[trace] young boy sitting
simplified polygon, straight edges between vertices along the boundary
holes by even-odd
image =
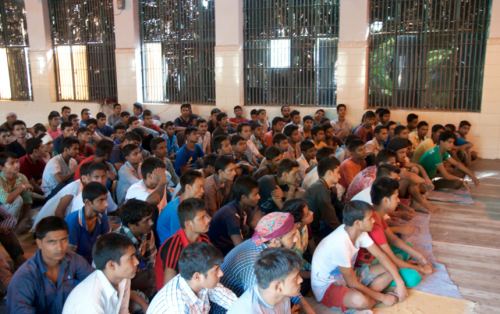
[[[361,125],[354,131],[354,135],[356,135],[365,143],[373,139],[374,135],[372,127],[374,124],[376,116],[374,112],[370,111],[368,111],[367,113],[366,111],[364,118],[365,118],[365,122]]]

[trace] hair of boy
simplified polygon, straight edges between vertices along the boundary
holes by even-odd
[[[128,144],[124,146],[122,150],[122,155],[125,160],[134,150],[138,148],[138,146],[134,144]]]
[[[345,226],[353,226],[356,220],[363,221],[367,212],[368,214],[372,209],[371,205],[363,201],[354,200],[349,202],[344,206],[343,213],[343,218]]]
[[[180,108],[181,112],[182,110],[182,109],[186,108],[191,109],[191,105],[186,103],[187,104],[182,104]]]
[[[241,109],[242,111],[242,107],[238,105],[236,106],[235,106],[233,110],[236,111],[234,110]]]
[[[118,103],[116,103],[113,105],[113,109],[114,109],[118,106],[122,106]]]
[[[196,216],[197,212],[206,211],[206,205],[204,199],[193,198],[189,198],[182,201],[179,205],[177,211],[179,218],[181,228],[186,229],[185,222],[189,221],[193,221]]]
[[[392,125],[397,125],[397,123],[393,121],[389,121],[386,125],[387,129],[389,130]]]
[[[248,126],[249,128],[250,126],[251,125],[245,122],[241,123],[237,126],[237,131],[238,133],[242,133],[243,132],[243,128]]]
[[[107,166],[102,163],[98,162],[91,162],[87,169],[87,174],[85,174],[86,175],[91,175],[96,171],[105,171],[105,173],[108,169]],[[80,175],[84,175],[84,174],[80,173],[82,174]],[[83,168],[83,165],[82,166]]]
[[[348,146],[349,151],[354,152],[358,147],[363,146],[365,145],[363,141],[359,139],[355,139],[351,141]]]
[[[311,132],[311,136],[317,136],[317,135],[320,131],[324,131],[323,130],[322,126],[317,125],[317,126],[312,127]]]
[[[282,141],[287,140],[288,140],[288,138],[285,134],[281,133],[276,133],[275,135],[274,133],[273,140],[273,144],[280,144]]]
[[[87,162],[89,163],[85,163],[80,166],[80,173],[83,178],[83,176],[87,176],[89,175],[89,171],[90,167],[94,165],[94,164],[98,164],[103,166],[106,167],[105,172],[107,169],[108,168],[101,163],[91,162]],[[93,169],[93,171],[98,170],[102,170],[100,169]]]
[[[219,113],[222,111],[220,109],[216,108],[215,108],[211,110],[211,116],[215,114],[215,113]]]
[[[171,121],[167,121],[165,124],[165,128],[167,128],[171,126],[175,126],[175,123]]]
[[[440,124],[437,124],[433,126],[432,129],[432,133],[435,133],[441,130],[445,130],[444,126]]]
[[[228,140],[228,137],[225,135],[217,135],[219,136],[215,136],[212,140],[212,145],[214,152],[217,152],[218,149],[222,149],[222,143],[227,140]]]
[[[291,137],[294,131],[298,130],[298,126],[294,124],[289,124],[284,127],[284,132],[283,132],[287,137]]]
[[[53,111],[49,114],[48,119],[49,121],[53,119],[54,118],[58,117],[59,119],[60,115],[59,112],[55,112]]]
[[[137,102],[133,104],[133,108],[138,109],[142,110],[141,111],[142,113],[143,109],[143,105],[141,103]]]
[[[98,182],[89,182],[88,184],[83,187],[82,193],[82,197],[83,201],[88,200],[92,203],[95,202],[93,201],[103,195],[107,195],[108,191],[106,187],[100,183]]]
[[[420,121],[417,126],[417,129],[419,129],[424,126],[429,126],[429,125],[428,123],[424,121]]]
[[[340,108],[344,107],[346,110],[346,105],[344,104],[338,104],[336,107],[337,113],[340,109]]]
[[[39,149],[40,149],[40,145],[42,145],[42,140],[38,138],[31,138],[26,141],[26,151],[28,155],[29,155],[33,154],[34,150]]]
[[[450,128],[452,131],[453,132],[457,131],[456,130],[456,126],[453,124],[447,124],[446,123],[445,128]]]
[[[332,125],[329,123],[325,123],[321,125],[322,128],[324,132],[325,132],[330,129],[333,129]]]
[[[377,125],[374,129],[374,133],[377,134],[378,134],[383,130],[388,130],[386,126],[381,125]]]
[[[315,145],[312,141],[308,140],[305,140],[300,143],[300,148],[303,152],[308,150],[316,146]]]
[[[0,166],[4,167],[6,162],[10,158],[18,160],[19,159],[17,155],[13,152],[9,151],[5,152],[0,153]]]
[[[324,117],[320,119],[319,124],[321,125],[326,124],[326,122],[330,120],[329,118]]]
[[[378,115],[380,119],[381,121],[383,117],[383,116],[387,114],[390,114],[390,111],[388,109],[382,108],[378,108],[381,110],[378,113]]]
[[[26,123],[24,121],[20,120],[17,120],[12,123],[12,128],[14,129],[16,125],[24,125],[22,126],[26,127]]]
[[[282,177],[284,173],[288,173],[292,171],[294,167],[295,168],[298,168],[299,166],[298,162],[294,160],[288,158],[284,158],[279,162],[277,170],[277,177],[280,178]]]
[[[376,116],[374,112],[372,111],[369,111],[365,112],[365,119],[369,119],[376,118]]]
[[[296,116],[299,115],[300,117],[300,112],[297,110],[292,110],[290,114],[290,118],[292,119]]]
[[[206,155],[203,162],[203,168],[208,168],[208,166],[212,166],[215,170],[215,165],[216,161],[219,156],[219,155],[215,153],[211,153],[207,155]]]
[[[69,235],[69,229],[68,225],[64,219],[56,216],[49,216],[40,220],[40,221],[36,226],[35,232],[36,238],[42,240],[49,232],[60,231],[66,231]]]
[[[203,242],[195,242],[188,245],[182,250],[179,256],[178,263],[179,273],[181,277],[188,281],[190,281],[195,273],[199,273],[205,276],[212,267],[221,265],[224,259],[223,254],[216,247],[211,244]]]
[[[127,236],[119,233],[112,232],[106,234],[99,237],[94,246],[92,250],[92,255],[93,261],[97,269],[102,271],[106,268],[106,264],[110,261],[113,261],[120,265],[120,258],[125,254],[127,249],[132,246],[133,247],[134,245],[131,239]]]
[[[97,124],[98,124],[96,119],[92,118],[90,119],[88,119],[86,123],[87,126],[93,124],[97,126]]]
[[[47,130],[44,125],[38,125],[34,127],[34,133],[36,134],[42,132],[47,132]],[[0,129],[0,133],[9,132],[7,129],[2,129],[4,128]]]
[[[145,137],[144,130],[140,128],[136,128],[131,131],[133,133],[135,133],[140,136],[139,137],[141,142],[143,141]]]
[[[64,112],[64,110],[71,110],[71,108],[67,106],[63,106],[61,110],[61,112]]]
[[[233,188],[234,197],[237,201],[241,201],[242,196],[244,195],[248,198],[254,189],[259,187],[259,184],[257,180],[252,178],[251,177],[246,175],[242,175],[237,178],[234,183]]]
[[[102,118],[106,118],[106,115],[104,113],[100,112],[98,114],[97,112],[96,119],[98,120]]]
[[[378,152],[375,162],[375,165],[379,165],[381,163],[386,163],[388,162],[390,158],[396,158],[396,152],[386,149],[384,149]]]
[[[285,108],[289,108],[289,106],[287,105],[283,105],[280,110],[281,113],[283,113],[283,109]]]
[[[335,154],[335,151],[333,147],[326,146],[317,150],[316,154],[316,158],[317,162],[320,162],[321,160],[331,156],[331,155]]]
[[[250,113],[252,115],[257,115],[257,109],[252,109]]]
[[[124,137],[124,140],[128,140],[126,141],[130,142],[134,141],[141,142],[141,138],[139,134],[135,132],[127,132]],[[158,138],[154,138],[151,142],[156,139],[162,137],[156,137]]]
[[[65,151],[64,150],[66,147],[69,151],[72,146],[72,145],[77,144],[79,145],[79,141],[75,138],[71,137],[66,137],[68,138],[65,138],[61,141],[60,148],[61,153]]]
[[[3,133],[10,133],[8,132],[10,131],[5,128],[0,128],[0,134]],[[38,133],[36,131],[36,127],[35,129],[35,133]],[[43,131],[46,132],[46,131],[47,130]],[[44,128],[45,130],[45,127]]]
[[[272,126],[276,126],[279,122],[284,122],[284,119],[283,118],[278,116],[278,117],[273,118],[272,122]]]
[[[72,128],[73,126],[71,122],[67,121],[68,122],[63,122],[60,127],[60,128],[62,132],[65,128]]]
[[[376,176],[376,178],[383,177],[389,177],[391,174],[392,173],[400,174],[401,170],[396,166],[389,164],[382,164],[384,165],[380,165],[377,169]]]
[[[196,123],[196,126],[199,127],[199,125],[203,123],[207,123],[208,122],[204,119],[198,119]]]
[[[135,116],[131,116],[128,120],[129,125],[132,125],[133,122],[138,121],[139,121],[139,118]]]
[[[115,133],[119,130],[124,130],[126,129],[124,125],[121,123],[118,124],[113,127],[113,129]]]
[[[226,155],[222,155],[218,157],[215,163],[215,170],[218,175],[219,170],[225,171],[225,170],[229,164],[235,164],[235,160],[230,156]]]
[[[193,126],[190,126],[186,128],[184,132],[185,136],[186,137],[190,135],[194,132],[198,132],[198,129],[197,128]]]
[[[143,115],[142,113],[143,118],[146,117],[153,116],[152,112],[149,110],[144,110]]]
[[[254,270],[259,288],[263,289],[267,289],[273,281],[277,281],[283,283],[290,274],[292,272],[300,269],[301,263],[301,259],[294,251],[284,248],[267,248],[260,254],[255,262]]]
[[[150,145],[151,151],[155,151],[161,143],[166,142],[165,138],[161,137],[155,137],[150,141]]]
[[[261,114],[259,113],[266,112],[266,109],[258,109],[257,112],[258,116],[259,115]]]
[[[128,116],[132,115],[127,111],[123,111],[120,113],[120,117],[123,118],[127,116]]]
[[[307,205],[307,201],[305,199],[297,198],[293,198],[288,200],[283,203],[283,207],[281,211],[284,212],[290,213],[293,217],[294,219],[294,223],[298,223],[301,222],[304,217],[304,209]]]
[[[82,117],[85,111],[89,111],[90,113],[90,110],[86,108],[85,108],[81,110],[81,113]]]
[[[185,192],[186,186],[188,185],[192,186],[195,183],[196,179],[201,178],[203,179],[203,174],[200,172],[195,170],[189,169],[180,176],[180,183],[181,187],[180,192],[181,194]]]
[[[252,132],[256,130],[258,127],[262,127],[262,125],[258,122],[254,123],[251,125],[251,130]]]
[[[191,115],[188,119],[188,122],[192,124],[194,120],[199,119],[199,116],[195,114]]]
[[[459,127],[460,128],[465,127],[463,126],[467,126],[471,127],[471,125],[468,121],[464,120],[460,122]]]
[[[394,133],[396,136],[401,134],[406,128],[407,130],[406,126],[402,125],[398,125],[400,126],[396,126],[394,130]]]
[[[455,141],[457,137],[454,133],[448,131],[444,131],[439,135],[438,144],[439,145],[442,141],[445,142],[449,140],[449,139],[453,139]]]
[[[395,180],[388,177],[377,177],[374,182],[371,188],[370,194],[373,205],[380,205],[385,197],[390,198],[395,192],[399,187],[399,183]]]
[[[317,169],[319,177],[322,178],[326,175],[327,172],[331,170],[332,172],[340,166],[340,163],[338,159],[333,157],[329,157],[321,160],[318,164]]]
[[[244,141],[246,144],[246,140],[240,135],[235,135],[231,137],[230,141],[230,145],[235,146],[233,145],[237,145],[240,141]]]
[[[304,123],[309,120],[314,121],[313,117],[309,115],[305,115],[307,116],[304,116],[302,120],[303,122]]]
[[[375,114],[377,115],[384,109],[382,108],[378,108],[375,110]]]
[[[411,113],[409,115],[408,113],[407,119],[407,123],[409,123],[416,119],[418,119],[418,115]]]
[[[147,178],[147,174],[151,174],[153,173],[155,169],[160,168],[165,169],[166,167],[165,163],[160,159],[156,157],[148,157],[143,160],[143,161],[141,165],[141,174],[144,180]]]
[[[325,112],[323,109],[320,109],[316,111],[315,114],[319,113],[320,112],[326,113]]]
[[[220,112],[219,114],[218,112],[217,119],[216,118],[217,122],[220,122],[223,118],[228,117],[227,113],[223,112]]]
[[[78,118],[78,115],[76,114],[71,114],[68,116],[68,120],[70,123],[73,119]]]
[[[120,216],[122,225],[126,227],[130,228],[130,225],[135,225],[137,226],[140,221],[146,217],[151,216],[153,212],[158,206],[153,205],[141,200],[135,199],[130,199],[125,202],[121,207],[121,212]]]
[[[271,146],[267,148],[264,154],[266,159],[268,162],[277,157],[281,155],[282,155],[282,153],[278,148],[274,146]]]
[[[113,144],[111,141],[102,139],[104,140],[102,140],[98,141],[96,145],[95,156],[96,157],[102,157],[106,155],[111,153],[113,149]]]

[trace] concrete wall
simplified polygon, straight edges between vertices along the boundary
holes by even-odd
[[[30,126],[38,122],[45,122],[50,111],[59,109],[65,105],[71,106],[74,113],[78,113],[84,108],[89,108],[95,117],[99,109],[97,103],[73,102],[57,102],[52,46],[48,15],[47,0],[25,0],[30,48],[30,55],[33,95],[33,102],[0,101],[0,121],[7,112],[14,111]],[[438,123],[457,123],[466,119],[473,125],[468,139],[475,144],[475,149],[482,158],[493,159],[500,158],[500,1],[493,1],[490,30],[486,53],[482,108],[481,113],[460,113],[415,111],[421,119],[432,125]],[[367,62],[368,0],[340,0],[341,7],[338,61],[338,102],[348,105],[348,118],[357,124],[366,110],[367,95]],[[243,105],[243,0],[215,0],[216,32],[215,60],[217,107],[231,115],[235,105]],[[118,100],[129,112],[133,103],[142,100],[141,88],[139,18],[138,0],[125,0],[125,10],[115,9],[116,60],[117,72]],[[174,120],[180,113],[180,104],[147,104],[146,107],[160,116],[162,121]],[[194,113],[207,117],[214,106],[198,105],[193,108]],[[394,110],[392,114],[392,120],[404,122],[408,111]],[[301,111],[302,115],[313,114],[319,108],[313,107],[292,107]],[[279,114],[279,107],[267,107],[268,114],[271,118]],[[335,117],[335,109],[325,108],[328,117]],[[252,109],[261,107],[245,106],[244,110],[247,117]]]

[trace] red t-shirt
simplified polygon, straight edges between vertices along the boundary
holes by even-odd
[[[353,156],[343,161],[339,168],[339,172],[341,179],[340,177],[339,183],[347,190],[354,179],[358,173],[359,173],[366,168],[366,162],[364,159],[360,164],[356,164],[353,160]]]
[[[74,176],[74,180],[76,181],[76,180],[80,179],[81,175],[80,174],[80,169],[83,164],[90,162],[94,162],[95,158],[95,155],[93,155],[81,161],[81,162],[78,166]],[[104,160],[102,163],[107,166],[106,162]]]
[[[143,125],[147,128],[151,129],[155,131],[160,132],[160,128],[156,125],[157,124],[151,123],[149,126]]]
[[[374,135],[373,129],[371,128],[368,130],[364,129],[364,124],[362,125],[361,125],[354,131],[354,135],[358,136],[361,140],[365,143],[373,139]]]
[[[43,172],[45,168],[46,164],[44,160],[40,158],[37,160],[36,164],[33,164],[27,153],[26,155],[20,158],[19,159],[20,168],[19,172],[25,175],[28,180],[32,179],[37,180],[42,178]]]
[[[388,243],[385,234],[385,230],[389,227],[384,219],[380,220],[378,216],[375,212],[373,213],[374,225],[372,231],[368,233],[374,242],[379,246],[383,245]],[[356,268],[361,264],[371,263],[374,259],[374,257],[366,248],[361,248],[358,253],[355,264]]]
[[[233,123],[239,124],[242,123],[247,122],[250,120],[243,118],[240,119],[242,120],[237,120],[237,118],[229,118],[229,121]]]

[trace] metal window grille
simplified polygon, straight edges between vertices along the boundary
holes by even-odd
[[[63,101],[67,100],[96,102],[105,97],[117,98],[114,25],[113,0],[49,0],[50,13],[56,72],[58,101]]]
[[[142,51],[143,87],[143,97],[145,102],[156,103],[178,103],[215,104],[215,63],[214,59],[215,37],[215,21],[214,0],[140,0],[140,11]]]
[[[32,91],[29,60],[29,45],[26,24],[26,16],[24,0],[0,0],[0,74],[0,99],[17,100],[32,100]]]
[[[369,90],[368,104],[370,108],[418,109],[454,111],[480,111],[486,46],[491,0],[370,0],[370,19]]]
[[[244,0],[244,57],[245,105],[287,105],[310,106],[334,106],[336,102],[336,77],[335,73],[338,47],[340,0]]]

